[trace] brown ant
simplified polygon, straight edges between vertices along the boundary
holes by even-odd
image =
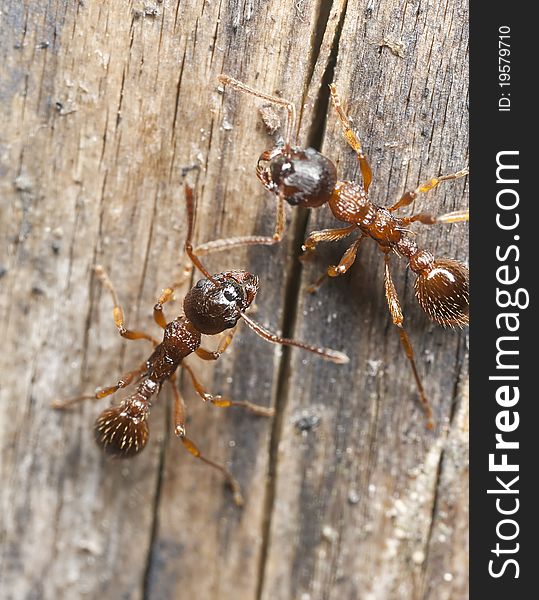
[[[195,444],[185,436],[186,415],[184,402],[176,386],[176,371],[179,366],[187,370],[196,392],[202,399],[220,407],[240,406],[259,416],[272,416],[274,410],[244,401],[234,401],[207,392],[197,378],[191,367],[184,363],[184,359],[193,353],[205,360],[216,360],[231,343],[237,323],[241,318],[258,335],[269,342],[298,347],[317,354],[336,363],[348,363],[348,357],[341,352],[309,345],[299,341],[283,338],[266,329],[245,314],[258,293],[259,281],[257,276],[245,271],[233,270],[211,275],[198,258],[191,242],[194,226],[195,206],[192,188],[185,186],[188,220],[188,231],[185,251],[193,263],[205,276],[186,295],[183,302],[183,314],[167,324],[162,306],[173,297],[174,286],[165,289],[154,306],[153,316],[157,324],[165,330],[162,343],[145,332],[126,329],[122,310],[112,283],[102,266],[96,266],[95,271],[99,279],[112,295],[114,321],[121,336],[130,340],[145,339],[153,343],[154,350],[148,359],[136,369],[123,375],[116,385],[104,388],[91,395],[85,395],[53,403],[53,407],[63,409],[85,399],[102,399],[133,383],[138,383],[135,391],[118,404],[104,410],[97,418],[94,430],[96,442],[107,454],[117,457],[132,457],[143,450],[149,438],[148,420],[152,397],[158,394],[164,381],[170,382],[174,395],[173,415],[174,431],[191,454],[222,472],[233,491],[235,503],[242,505],[242,499],[239,484],[226,467],[203,456]],[[201,334],[215,335],[230,330],[222,339],[216,351],[209,351],[201,347]]]
[[[278,197],[274,235],[270,237],[258,236],[237,237],[210,242],[197,248],[200,254],[243,245],[265,244],[270,245],[280,242],[284,230],[285,220],[284,201],[293,206],[313,208],[328,204],[334,216],[348,226],[312,232],[303,243],[304,257],[313,252],[319,242],[338,241],[357,231],[361,234],[348,248],[337,265],[330,265],[325,273],[308,290],[314,292],[328,276],[335,277],[345,274],[355,261],[362,240],[367,237],[372,238],[384,254],[385,265],[384,276],[385,293],[393,323],[398,329],[403,347],[412,369],[429,428],[433,428],[432,412],[416,367],[412,346],[403,324],[403,314],[390,271],[390,257],[393,252],[408,260],[409,267],[417,276],[414,284],[416,297],[421,307],[431,319],[443,326],[465,326],[469,319],[469,287],[467,267],[454,259],[437,259],[429,251],[419,248],[408,226],[415,222],[430,225],[437,223],[454,223],[468,220],[468,210],[455,211],[438,217],[424,213],[400,218],[393,215],[395,211],[411,204],[419,194],[435,189],[441,182],[461,178],[468,174],[468,169],[432,178],[412,191],[407,192],[394,204],[387,209],[370,202],[368,193],[372,178],[372,171],[359,139],[353,130],[343,109],[334,84],[330,85],[331,100],[343,128],[346,140],[358,157],[362,182],[338,181],[336,168],[332,161],[313,148],[303,148],[291,142],[296,120],[296,109],[292,102],[256,90],[226,75],[220,75],[219,80],[222,84],[287,109],[287,118],[284,130],[284,143],[262,153],[257,162],[256,173],[263,186]]]

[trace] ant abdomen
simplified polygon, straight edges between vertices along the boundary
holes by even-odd
[[[428,267],[417,273],[417,278],[414,285],[415,293],[419,304],[431,319],[442,326],[454,326],[463,327],[469,323],[469,277],[467,267],[458,261],[450,259],[436,259]]]
[[[148,413],[147,404],[130,397],[125,400],[119,405],[108,408],[101,413],[96,420],[94,430],[96,442],[106,453],[115,457],[125,458],[130,457],[142,451],[149,439],[149,430],[146,419]]]
[[[333,192],[337,179],[337,173],[333,162],[312,148],[304,149],[294,149],[289,153],[279,153],[270,160],[268,178],[271,183],[272,189],[277,193],[283,193],[284,198],[290,205],[311,208],[319,207],[328,202]]]

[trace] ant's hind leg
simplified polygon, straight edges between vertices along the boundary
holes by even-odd
[[[84,400],[99,400],[114,393],[120,389],[124,388],[131,384],[136,378],[140,379],[147,367],[145,361],[140,367],[123,375],[115,386],[104,387],[92,395],[83,395],[63,400],[55,400],[50,404],[53,408],[62,410],[70,407]]]
[[[198,448],[192,441],[185,437],[185,427],[186,413],[184,400],[176,386],[176,375],[174,374],[169,380],[172,388],[174,397],[173,414],[174,432],[180,439],[184,446],[194,457],[198,458],[206,464],[218,470],[222,473],[233,492],[234,502],[239,506],[243,506],[243,499],[239,484],[230,472],[223,464],[217,463],[203,456]]]
[[[388,209],[391,213],[401,208],[409,205],[417,198],[418,194],[427,192],[437,187],[441,182],[458,179],[468,175],[469,171],[468,167],[461,170],[455,173],[444,175],[438,177],[432,178],[426,182],[420,185],[413,191],[406,192],[399,200],[399,201]]]
[[[215,462],[203,456],[197,446],[192,441],[185,437],[180,437],[181,440],[184,446],[194,457],[199,459],[208,465],[220,471],[224,476],[227,483],[230,487],[233,493],[234,502],[238,506],[242,506],[244,502],[241,492],[240,486],[238,482],[224,464]]]
[[[103,266],[99,265],[95,265],[94,271],[104,287],[110,292],[114,304],[113,313],[114,321],[120,335],[125,338],[133,340],[138,339],[145,339],[150,341],[155,347],[160,343],[150,335],[144,332],[135,330],[129,330],[125,328],[123,310],[119,303],[118,297],[111,281]]]
[[[330,89],[331,99],[340,121],[344,129],[344,135],[348,143],[355,152],[358,158],[363,181],[364,192],[368,192],[372,179],[372,170],[365,154],[364,154],[360,140],[351,127],[349,120],[343,109],[335,84],[330,84]]]
[[[434,429],[433,415],[431,407],[426,395],[416,366],[413,349],[407,333],[403,326],[403,315],[399,299],[391,276],[389,262],[390,257],[387,251],[384,256],[385,260],[384,285],[386,297],[393,324],[397,326],[403,347],[412,369],[427,422],[427,429]]]
[[[255,415],[267,417],[273,416],[274,412],[273,409],[254,404],[247,401],[236,401],[230,400],[219,395],[213,395],[207,392],[196,376],[193,370],[186,364],[182,362],[181,365],[189,374],[196,392],[203,401],[212,403],[214,405],[220,407],[239,407],[244,408]]]

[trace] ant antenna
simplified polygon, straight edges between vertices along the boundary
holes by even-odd
[[[229,85],[238,91],[243,92],[267,101],[277,105],[285,107],[288,113],[287,121],[285,129],[285,149],[287,153],[291,153],[291,141],[292,133],[295,129],[296,113],[295,105],[291,102],[285,99],[260,92],[233,78],[224,74],[218,76],[219,81],[224,85]]]
[[[326,359],[338,364],[345,364],[349,362],[349,357],[345,354],[338,351],[322,347],[317,347],[295,340],[281,337],[265,328],[261,325],[253,320],[244,313],[240,313],[240,317],[245,321],[249,328],[259,336],[267,341],[277,344],[295,346],[319,355]]]
[[[212,276],[203,264],[195,252],[192,243],[192,239],[194,230],[195,216],[195,200],[192,188],[186,184],[185,187],[185,192],[188,221],[188,229],[187,238],[184,247],[185,247],[185,251],[196,268],[210,281],[217,287],[220,287],[220,283]]]

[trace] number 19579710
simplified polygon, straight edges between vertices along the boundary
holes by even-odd
[[[498,28],[498,82],[501,92],[498,102],[498,111],[510,111],[511,107],[510,94],[510,81],[511,77],[510,73],[511,69],[510,58],[510,26],[503,25]]]

